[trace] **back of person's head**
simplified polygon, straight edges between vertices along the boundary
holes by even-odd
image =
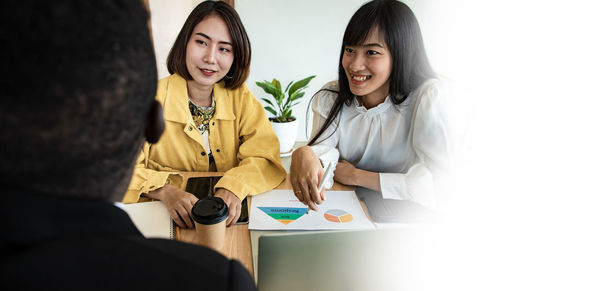
[[[167,58],[167,67],[170,74],[178,74],[187,80],[192,80],[192,77],[188,71],[186,65],[186,48],[196,25],[210,15],[216,15],[222,19],[226,24],[232,39],[234,59],[230,69],[223,81],[226,88],[231,89],[235,89],[241,86],[246,80],[249,74],[251,58],[251,45],[245,29],[238,14],[231,6],[224,2],[220,1],[204,1],[195,7],[186,20],[175,41],[171,49]]]
[[[349,105],[352,96],[342,63],[345,46],[362,45],[367,38],[369,34],[377,28],[387,45],[392,57],[392,71],[390,77],[390,96],[395,104],[400,104],[406,99],[409,93],[415,89],[424,81],[435,76],[427,58],[419,25],[413,11],[405,4],[395,0],[375,0],[365,4],[358,9],[349,21],[344,34],[339,63],[339,85],[340,95],[345,96]]]
[[[141,0],[61,0],[45,1],[23,0],[3,0],[0,11],[2,22],[0,55],[2,66],[0,109],[0,145],[3,149],[0,165],[0,178],[3,186],[12,186],[55,195],[120,200],[130,180],[133,164],[142,144],[148,113],[153,103],[157,77],[155,60],[147,25],[148,14]]]

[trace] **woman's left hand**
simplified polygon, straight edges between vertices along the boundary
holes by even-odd
[[[335,171],[334,172],[334,180],[338,182],[346,185],[350,185],[354,186],[357,185],[357,169],[350,163],[345,160],[339,160]]]
[[[372,172],[357,168],[350,163],[344,160],[339,160],[335,171],[334,172],[334,180],[338,182],[346,185],[355,186],[359,186],[371,189],[377,191],[381,191],[379,172]]]
[[[228,227],[232,225],[237,221],[240,216],[241,212],[241,201],[235,194],[228,190],[223,188],[218,188],[213,197],[218,197],[224,200],[227,205],[229,209],[229,214],[226,223]]]

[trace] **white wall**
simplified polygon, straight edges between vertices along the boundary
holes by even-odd
[[[307,140],[305,124],[311,127],[311,114],[306,123],[306,111],[310,98],[324,83],[337,78],[337,69],[340,47],[345,27],[353,14],[366,0],[305,0],[301,1],[281,0],[236,0],[236,8],[247,30],[252,46],[252,58],[251,71],[247,84],[258,99],[267,95],[255,85],[255,81],[270,80],[275,77],[284,84],[312,75],[318,75],[311,82],[301,103],[293,109],[293,113],[300,122],[297,139],[303,141]],[[456,1],[425,1],[411,0],[405,2],[413,9],[421,25],[428,53],[435,70],[443,76],[453,78],[461,67],[459,54],[461,50],[456,46],[463,42],[457,41],[458,22]],[[169,50],[189,13],[202,0],[150,0],[153,35],[160,78],[168,75],[165,63]]]
[[[168,1],[162,0],[150,0],[149,3],[151,15],[152,31],[154,45],[157,62],[157,66],[159,78],[165,77],[169,75],[166,65],[166,60],[170,49],[189,14],[198,3],[202,2],[202,0],[172,0]]]

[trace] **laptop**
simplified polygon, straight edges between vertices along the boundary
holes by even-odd
[[[433,241],[430,237],[431,232],[421,226],[409,226],[399,229],[348,231],[333,231],[302,233],[266,234],[258,237],[258,268],[256,273],[258,289],[262,291],[283,290],[288,291],[305,290],[419,290],[424,289],[431,260]]]

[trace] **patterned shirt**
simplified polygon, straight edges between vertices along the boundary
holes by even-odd
[[[209,133],[209,121],[213,116],[215,112],[215,108],[214,99],[211,107],[203,107],[195,105],[190,99],[189,104],[189,108],[196,127],[200,130],[202,135],[205,131]]]

